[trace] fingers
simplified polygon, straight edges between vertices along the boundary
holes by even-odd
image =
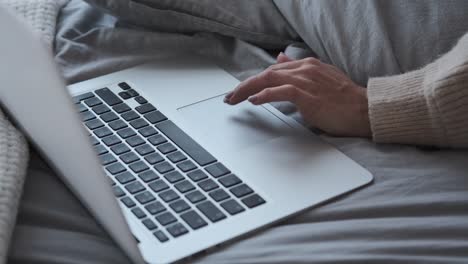
[[[257,75],[250,78],[240,84],[233,92],[228,94],[225,98],[225,102],[234,105],[241,102],[245,100],[250,96],[259,92],[268,87],[273,87],[282,85],[287,83],[299,86],[302,81],[294,76],[285,71],[279,71],[267,70]]]
[[[317,59],[312,57],[299,60],[293,60],[281,53],[277,57],[279,63],[271,66],[266,70],[260,74],[252,77],[244,81],[233,91],[227,94],[223,102],[234,105],[245,100],[250,96],[259,92],[267,87],[274,87],[286,84],[290,84],[299,87],[305,86],[308,87],[308,81],[299,74],[290,74],[304,67],[315,68],[322,63]]]
[[[301,100],[303,100],[308,97],[306,92],[294,86],[289,84],[279,86],[275,87],[267,88],[254,95],[250,96],[248,99],[253,105],[258,105],[266,103],[283,101],[287,101],[291,102],[295,104],[299,104]]]

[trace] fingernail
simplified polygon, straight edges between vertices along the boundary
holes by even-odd
[[[253,95],[248,97],[248,101],[254,104],[257,102],[258,98],[256,95]]]
[[[225,95],[225,97],[226,99],[230,99],[232,96],[234,92],[232,91],[228,93]]]
[[[225,95],[223,102],[224,100],[224,103],[229,103],[230,100],[233,94],[233,91],[230,92]]]

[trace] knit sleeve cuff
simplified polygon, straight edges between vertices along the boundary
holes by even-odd
[[[434,113],[431,113],[430,100],[425,93],[424,85],[427,83],[427,79],[435,74],[437,65],[433,64],[429,64],[425,68],[404,74],[389,77],[371,78],[368,83],[369,118],[374,141],[381,143],[397,143],[427,145],[437,145],[443,140],[441,127],[434,118]]]

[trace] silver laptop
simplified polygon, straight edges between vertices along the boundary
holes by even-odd
[[[48,53],[25,27],[0,10],[0,32],[3,36],[0,46],[1,103],[66,183],[120,246],[134,262],[163,263],[178,261],[260,229],[369,183],[373,179],[370,173],[292,119],[284,115],[270,105],[254,106],[248,103],[230,106],[223,103],[224,94],[236,86],[238,81],[212,63],[201,58],[182,56],[135,67],[65,87]]]

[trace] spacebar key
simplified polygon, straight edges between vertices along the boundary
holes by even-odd
[[[160,123],[156,124],[156,127],[163,133],[179,147],[184,151],[194,160],[200,165],[203,166],[212,163],[217,160],[201,146],[171,121],[165,121]]]

